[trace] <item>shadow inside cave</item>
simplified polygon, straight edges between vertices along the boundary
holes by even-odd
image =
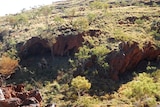
[[[34,47],[30,47],[27,51],[28,54],[23,55],[25,56],[20,57],[19,67],[14,74],[12,74],[10,78],[7,81],[7,83],[17,84],[22,83],[28,83],[33,84],[37,82],[43,83],[46,81],[52,81],[55,79],[56,79],[58,71],[61,70],[67,70],[70,66],[69,61],[68,63],[69,56],[55,56],[51,55],[51,52],[49,48],[44,47],[40,44],[35,44]]]

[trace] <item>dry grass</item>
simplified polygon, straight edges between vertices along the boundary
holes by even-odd
[[[1,60],[0,61],[0,73],[3,75],[10,75],[15,72],[13,71],[17,68],[18,64],[18,60],[11,59],[10,57],[2,56]]]

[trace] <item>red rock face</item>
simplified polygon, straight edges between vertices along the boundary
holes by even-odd
[[[45,52],[50,50],[50,48],[48,44],[48,41],[47,40],[36,37],[32,37],[34,38],[29,39],[26,44],[25,44],[21,46],[20,47],[19,52],[19,56],[24,58],[30,56],[30,55],[34,55],[43,54]]]
[[[81,45],[82,47],[82,42],[84,41],[83,36],[82,34],[77,34],[79,35],[74,36],[76,35],[72,36],[74,35],[63,37],[65,36],[59,36],[56,40],[56,42],[53,46],[53,53],[54,55],[58,55],[62,56],[66,54],[71,51],[76,52]]]
[[[157,58],[158,55],[160,55],[160,49],[150,42],[146,42],[142,48],[140,48],[138,43],[134,42],[132,44],[128,42],[124,42],[119,45],[120,51],[114,51],[110,54],[110,58],[108,62],[109,62],[110,68],[110,72],[112,79],[117,80],[119,79],[118,75],[123,73],[133,68],[141,61],[145,59],[149,60],[153,60],[153,59]]]
[[[30,107],[41,107],[42,98],[38,90],[25,91],[24,89],[24,85],[20,85],[22,84],[15,86],[16,85],[11,85],[4,87],[0,88],[3,90],[4,97],[5,95],[5,100],[0,100],[0,107],[21,107],[25,106]]]
[[[50,44],[49,41],[43,39],[37,38],[39,37],[34,37],[29,40],[28,40],[26,44],[20,47],[19,51],[19,55],[22,59],[23,58],[27,57],[31,55],[36,55],[45,54],[47,52],[51,52],[51,48],[53,49],[52,54],[55,55],[62,56],[67,54],[72,51],[72,52],[76,52],[81,45],[82,47],[82,42],[84,41],[83,36],[83,34],[77,34],[79,35],[63,36],[58,36],[56,39],[56,43],[52,44],[52,46],[48,45]]]
[[[101,31],[99,30],[89,30],[89,31],[77,34],[78,35],[69,35],[65,36],[63,35],[59,35],[59,36],[54,39],[56,39],[56,43],[52,44],[48,41],[44,39],[42,39],[38,37],[34,37],[28,40],[24,45],[20,46],[19,52],[19,56],[22,58],[24,58],[30,55],[37,55],[42,54],[46,52],[51,52],[52,49],[52,55],[62,56],[68,54],[72,52],[77,52],[79,47],[82,46],[82,42],[84,41],[83,36],[88,35],[92,36],[96,36],[100,35]]]

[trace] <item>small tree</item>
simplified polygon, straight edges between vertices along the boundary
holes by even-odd
[[[98,65],[102,67],[103,69],[107,70],[109,67],[108,63],[105,61],[106,55],[111,51],[105,47],[107,46],[101,45],[98,46],[94,47],[92,50],[92,54],[95,55],[96,55],[97,59],[96,61]]]
[[[77,77],[72,79],[71,84],[75,89],[77,92],[79,98],[81,95],[81,93],[83,93],[87,91],[91,88],[91,84],[86,78],[81,76],[77,76]]]
[[[79,48],[79,52],[74,54],[76,55],[75,56],[78,62],[77,64],[79,64],[75,66],[79,66],[80,65],[82,69],[80,70],[84,71],[85,65],[85,63],[88,59],[89,58],[91,57],[90,53],[90,49],[85,45],[84,46]]]

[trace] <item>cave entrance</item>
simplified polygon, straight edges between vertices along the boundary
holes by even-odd
[[[68,70],[70,67],[70,65],[68,61],[69,60],[69,56],[58,56],[58,55],[53,57],[51,53],[51,49],[49,44],[47,40],[34,37],[29,40],[24,44],[21,44],[18,49],[19,49],[20,65],[20,69],[16,71],[15,75],[12,75],[12,81],[15,81],[15,83],[21,83],[26,82],[33,83],[37,81],[43,82],[48,81],[52,81],[57,78],[57,75],[59,71],[62,72],[67,72],[67,68]],[[18,79],[21,78],[23,79]]]
[[[30,57],[31,55],[31,57],[36,56],[34,57],[39,56],[50,56],[51,55],[51,51],[49,47],[42,46],[44,45],[40,43],[37,43],[32,46],[28,48],[28,55],[26,56]]]
[[[20,52],[20,57],[21,61],[20,63],[22,66],[35,68],[38,67],[38,63],[41,63],[42,59],[44,61],[45,58],[46,62],[51,61],[48,59],[52,59],[51,50],[50,46],[48,45],[48,41],[43,40],[39,39],[35,38],[37,39],[32,39],[28,41],[27,42],[24,46],[23,49],[24,50]]]

